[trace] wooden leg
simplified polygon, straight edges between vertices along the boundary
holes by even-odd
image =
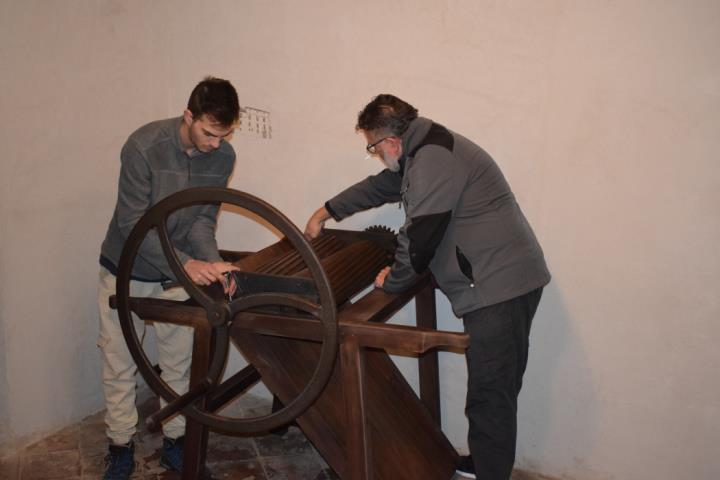
[[[209,428],[189,418],[187,419],[184,446],[182,480],[193,480],[202,478],[205,464]],[[195,327],[193,345],[192,364],[190,378],[190,388],[202,381],[207,373],[211,354],[210,350],[212,331],[209,324]],[[204,397],[195,403],[199,408],[204,409],[207,399]]]
[[[441,422],[440,397],[439,390],[439,375],[438,354],[436,350],[432,350],[419,357],[419,371],[420,397],[432,416],[436,421],[439,426]],[[437,329],[436,307],[435,296],[435,289],[431,282],[418,293],[415,299],[416,305],[416,322],[418,327]]]
[[[341,374],[346,408],[345,416],[348,422],[346,432],[347,436],[346,445],[347,459],[346,472],[342,480],[372,480],[373,474],[370,456],[371,452],[368,438],[366,408],[365,373],[364,354],[358,343],[357,337],[349,336],[340,345]]]

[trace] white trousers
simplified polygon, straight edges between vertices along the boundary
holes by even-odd
[[[116,292],[116,277],[106,269],[101,267],[99,277],[98,299],[100,323],[98,346],[101,350],[103,359],[102,379],[107,412],[105,417],[107,437],[115,444],[124,444],[131,440],[137,429],[138,415],[135,403],[136,399],[136,376],[137,368],[128,349],[124,339],[116,310],[109,308],[109,297]],[[157,339],[159,365],[162,371],[161,376],[166,383],[179,394],[185,393],[188,387],[193,338],[193,328],[156,322],[154,326]],[[181,301],[187,300],[188,296],[184,289],[179,287],[163,291],[161,283],[130,281],[130,295],[137,297],[150,297]],[[177,415],[163,425],[163,434],[167,437],[174,439],[185,434],[185,417]],[[133,314],[134,323],[139,339],[144,337],[145,323]],[[167,403],[161,400],[161,406]]]

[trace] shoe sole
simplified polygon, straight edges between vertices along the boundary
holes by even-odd
[[[476,475],[471,473],[459,471],[457,470],[455,471],[456,475],[457,475],[464,478],[472,479],[476,479]]]

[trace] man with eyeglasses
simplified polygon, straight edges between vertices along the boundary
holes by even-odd
[[[459,458],[457,473],[463,477],[493,480],[506,480],[510,478],[515,456],[517,425],[517,400],[527,362],[530,326],[540,300],[543,287],[551,281],[542,250],[498,165],[484,150],[466,138],[427,118],[419,117],[417,109],[393,95],[383,94],[374,98],[359,114],[356,128],[366,138],[368,154],[379,158],[388,168],[348,188],[328,201],[310,217],[304,233],[310,238],[318,236],[329,218],[339,221],[355,213],[388,203],[401,201],[405,209],[406,219],[398,234],[398,242],[393,265],[378,272],[374,285],[390,293],[401,292],[410,286],[419,274],[429,268],[442,291],[450,300],[454,313],[462,319],[471,341],[466,353],[468,372],[468,389],[465,412],[469,422],[468,442],[471,455]]]

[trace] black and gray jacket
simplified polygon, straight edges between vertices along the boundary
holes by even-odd
[[[542,250],[502,173],[492,158],[482,149],[467,139],[428,119],[420,117],[413,121],[402,137],[403,156],[400,160],[401,171],[395,174],[387,169],[352,186],[328,201],[324,207],[338,221],[354,213],[391,202],[402,201],[406,214],[406,220],[399,233],[394,263],[383,287],[387,292],[399,292],[409,287],[417,276],[429,267],[442,291],[448,296],[456,315],[461,316],[473,310],[517,297],[547,284],[550,280]]]
[[[130,135],[122,149],[117,203],[101,249],[100,263],[115,274],[124,243],[135,224],[148,209],[169,195],[187,188],[205,186],[226,186],[235,163],[235,152],[230,144],[223,140],[219,149],[208,153],[199,152],[191,157],[183,150],[179,135],[182,117],[153,122],[142,127]],[[191,258],[213,262],[221,260],[215,238],[215,231],[218,205],[197,205],[174,212],[168,219],[167,226],[171,241],[182,264]],[[157,233],[153,229],[141,245],[132,273],[134,279],[144,281],[162,281],[175,278],[163,253]]]

